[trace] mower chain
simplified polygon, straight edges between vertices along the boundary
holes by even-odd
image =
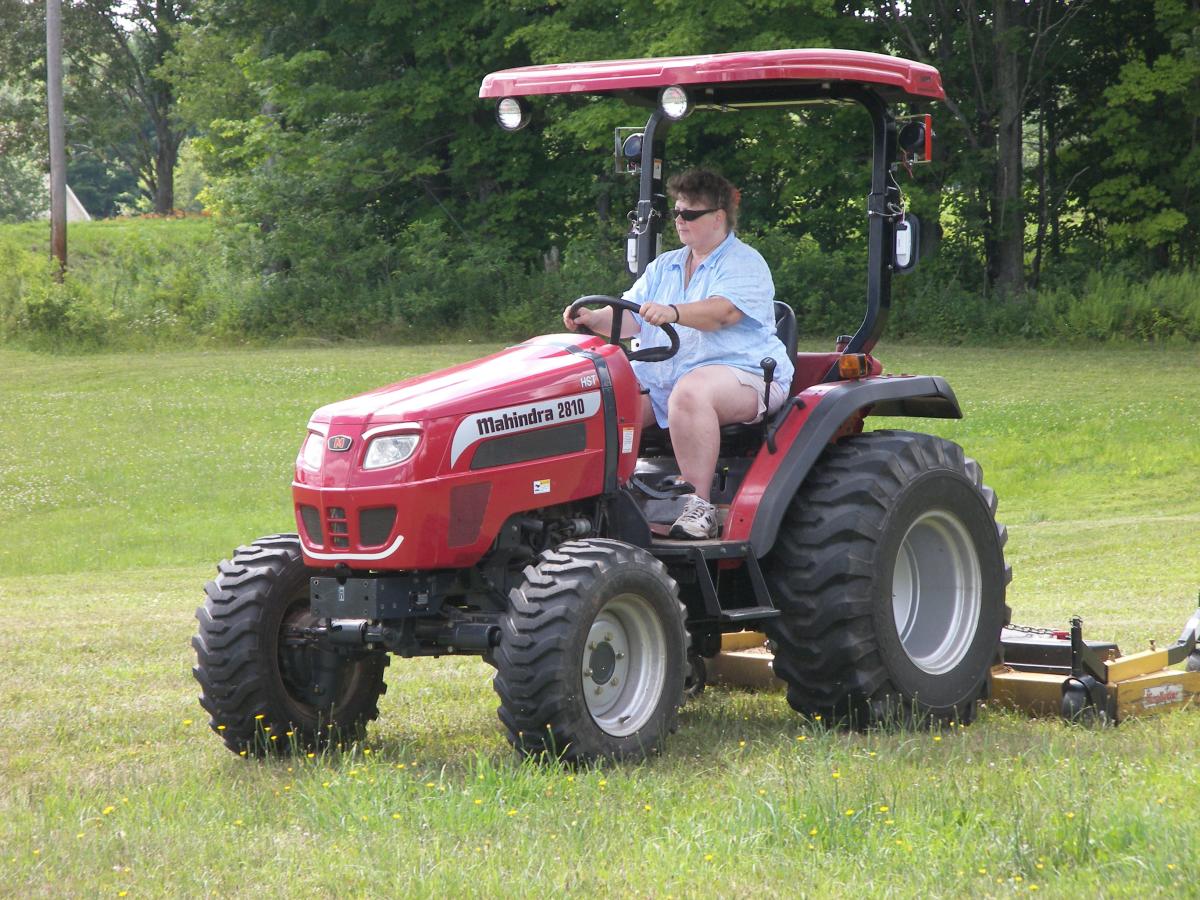
[[[1015,631],[1033,635],[1040,635],[1051,636],[1058,635],[1063,633],[1063,629],[1055,629],[1030,626],[1025,626],[1011,623],[1004,626],[1005,630]]]

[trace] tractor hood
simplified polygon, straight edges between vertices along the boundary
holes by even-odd
[[[520,435],[575,421],[599,430],[605,404],[603,385],[620,385],[614,396],[622,419],[638,419],[637,383],[622,350],[595,337],[565,334],[540,337],[479,360],[395,384],[322,407],[312,415],[296,468],[296,483],[335,489],[410,482],[488,466],[486,457],[475,458],[479,448],[493,438]],[[373,443],[405,446],[387,461],[368,451]],[[510,447],[501,457],[520,452]]]
[[[538,338],[478,360],[383,387],[320,408],[311,416],[310,425],[377,427],[396,423],[419,422],[446,416],[458,417],[500,406],[516,405],[563,393],[564,389],[581,388],[578,373],[595,373],[593,363],[573,350],[593,348],[601,343],[597,338],[568,335],[551,336]]]
[[[636,379],[622,349],[594,337],[566,334],[541,337],[477,361],[401,382],[323,407],[312,416],[296,462],[293,495],[305,558],[309,565],[344,563],[357,568],[432,569],[471,565],[481,557],[510,516],[541,507],[558,506],[601,495],[606,484],[623,483],[633,472],[640,428],[640,397]]]

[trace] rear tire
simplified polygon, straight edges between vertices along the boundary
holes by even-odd
[[[524,571],[524,584],[510,592],[510,609],[501,621],[502,637],[494,655],[494,687],[501,701],[498,712],[511,744],[525,756],[551,756],[571,762],[641,758],[659,750],[667,734],[675,731],[687,670],[687,639],[678,589],[661,562],[640,548],[612,540],[571,541],[544,553]]]
[[[318,749],[330,743],[362,738],[367,722],[378,717],[377,699],[386,689],[382,676],[389,659],[380,652],[342,662],[336,700],[324,702],[311,692],[316,648],[302,642],[301,630],[317,623],[309,607],[309,579],[313,572],[304,565],[297,535],[274,535],[236,549],[233,560],[220,562],[216,579],[205,584],[206,602],[196,613],[201,627],[192,641],[198,660],[192,672],[203,688],[199,704],[211,715],[210,725],[232,751],[259,755]]]
[[[863,726],[881,722],[970,721],[987,688],[990,667],[999,657],[1001,628],[1010,620],[1004,592],[1011,575],[1002,557],[1007,531],[995,523],[996,498],[983,483],[980,467],[954,443],[928,435],[894,431],[879,431],[855,436],[826,449],[791,504],[774,548],[765,561],[764,572],[782,615],[764,625],[776,646],[775,671],[788,685],[788,701],[797,711]]]

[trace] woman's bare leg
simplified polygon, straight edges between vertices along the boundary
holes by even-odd
[[[719,448],[719,430],[722,425],[751,421],[758,413],[758,397],[753,389],[741,383],[727,366],[706,366],[691,371],[678,382],[668,399],[668,416],[672,444],[682,477],[695,486],[697,495],[709,501]]]

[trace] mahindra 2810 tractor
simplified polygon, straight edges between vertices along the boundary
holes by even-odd
[[[669,126],[691,112],[834,102],[858,104],[870,118],[873,149],[865,225],[869,253],[864,320],[833,352],[797,353],[795,313],[777,301],[777,330],[796,368],[789,401],[762,425],[726,427],[712,495],[721,515],[716,539],[682,542],[666,537],[679,502],[669,435],[642,433],[640,389],[629,360],[668,358],[678,347],[678,333],[666,324],[671,346],[634,349],[613,338],[564,333],[538,337],[483,359],[392,385],[316,410],[307,425],[292,484],[298,533],[270,536],[239,548],[208,585],[195,644],[202,705],[230,749],[260,754],[322,745],[334,735],[357,735],[376,715],[389,656],[478,655],[494,666],[500,716],[510,742],[521,752],[577,760],[636,757],[654,750],[676,726],[678,709],[727,631],[765,630],[795,710],[862,725],[892,720],[969,720],[986,687],[1007,618],[1004,535],[978,465],[947,439],[907,431],[863,429],[866,416],[958,418],[961,410],[947,382],[936,376],[886,375],[871,354],[888,315],[891,275],[915,264],[915,219],[905,214],[893,171],[902,160],[929,154],[929,119],[896,120],[893,104],[943,98],[939,73],[930,66],[874,54],[812,49],[526,67],[494,73],[483,80],[480,97],[496,99],[500,125],[521,128],[532,94],[613,94],[651,110],[645,126],[618,143],[641,186],[625,251],[631,275],[642,273],[658,251],[665,214],[663,163]],[[589,296],[576,303],[637,309],[620,298]],[[764,359],[764,391],[777,363]]]

